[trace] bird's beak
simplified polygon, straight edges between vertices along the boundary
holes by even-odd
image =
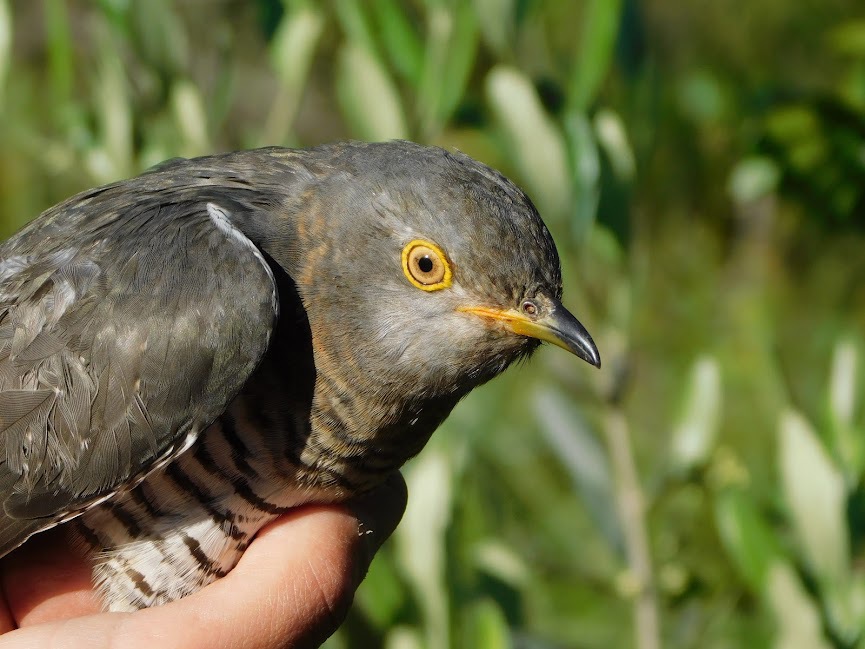
[[[596,367],[600,368],[601,364],[600,354],[591,336],[582,324],[557,300],[551,300],[544,308],[541,315],[533,317],[515,309],[500,309],[480,306],[476,307],[472,306],[462,307],[458,310],[502,323],[506,328],[514,333],[552,343],[574,354]]]

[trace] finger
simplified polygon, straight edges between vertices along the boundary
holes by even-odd
[[[92,589],[91,564],[82,553],[70,548],[68,530],[56,528],[35,536],[13,553],[3,559],[0,580],[7,599],[14,624],[12,628],[100,612],[99,601]]]
[[[8,601],[4,593],[0,602],[0,635],[16,628],[15,622],[9,606]]]
[[[343,620],[354,593],[380,544],[392,533],[402,515],[406,500],[405,485],[401,478],[391,478],[385,485],[358,501],[341,506],[301,508],[262,530],[232,573],[197,593],[172,604],[131,614],[104,614],[22,629],[0,637],[0,647],[85,647],[92,649],[115,646],[169,649],[262,649],[315,646],[331,634]]]
[[[398,471],[389,476],[382,486],[372,492],[345,505],[359,521],[358,532],[362,537],[367,554],[363,563],[363,573],[358,580],[359,584],[379,548],[393,534],[405,511],[408,497],[406,483]]]

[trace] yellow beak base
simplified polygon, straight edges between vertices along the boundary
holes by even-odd
[[[461,311],[502,323],[508,329],[514,333],[554,344],[574,354],[594,366],[600,368],[601,361],[598,349],[585,327],[568,311],[558,301],[554,301],[552,307],[542,314],[534,316],[522,312],[516,309],[500,309],[480,306],[462,307]]]

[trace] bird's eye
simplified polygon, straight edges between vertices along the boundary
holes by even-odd
[[[416,287],[426,291],[438,290],[450,286],[452,277],[452,270],[443,250],[433,243],[421,240],[413,240],[404,247],[402,254],[403,271],[410,282]]]

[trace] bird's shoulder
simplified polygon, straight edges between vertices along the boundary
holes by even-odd
[[[234,211],[244,209],[225,188],[199,193],[187,184],[174,187],[139,181],[112,185],[83,193],[51,210],[0,247],[0,493],[5,517],[0,528],[0,552],[11,549],[34,531],[34,518],[44,527],[134,483],[158,465],[185,449],[203,427],[219,415],[242,387],[266,351],[278,312],[278,297],[272,269],[261,251],[233,223]]]

